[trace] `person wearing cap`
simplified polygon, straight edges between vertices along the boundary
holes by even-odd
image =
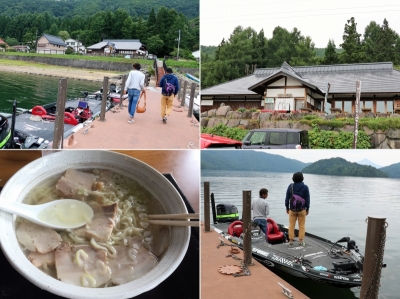
[[[268,191],[266,188],[262,188],[259,192],[259,198],[253,201],[252,202],[253,218],[253,222],[257,223],[258,225],[265,235],[267,241],[267,218],[269,214],[269,205],[266,200],[268,196]]]
[[[128,123],[133,123],[137,104],[140,96],[141,92],[145,93],[144,80],[145,76],[140,70],[141,67],[139,63],[133,63],[133,70],[129,74],[125,86],[125,94],[128,94],[128,110],[129,116]]]
[[[303,183],[304,178],[302,172],[295,172],[292,177],[293,183],[288,186],[286,194],[285,203],[286,211],[289,216],[289,246],[293,246],[294,236],[294,232],[296,221],[298,221],[299,229],[299,245],[304,246],[307,244],[303,241],[305,234],[305,225],[306,217],[309,213],[310,203],[310,194],[308,186]],[[292,194],[298,195],[304,200],[304,204],[301,204],[300,207],[292,207],[290,201]]]
[[[167,122],[167,119],[172,109],[173,101],[179,90],[180,89],[179,82],[175,75],[173,75],[173,72],[171,68],[166,68],[166,73],[161,79],[158,86],[162,88],[161,93],[162,93],[161,98],[161,117],[164,124],[168,123]],[[169,83],[173,85],[174,86],[174,90],[172,94],[168,94],[166,90],[167,83]]]

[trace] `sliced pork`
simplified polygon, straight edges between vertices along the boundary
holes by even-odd
[[[55,254],[54,250],[47,253],[45,253],[31,252],[28,257],[32,264],[38,268],[40,268],[45,264],[48,266],[54,265],[55,261]]]
[[[110,237],[115,223],[114,221],[116,216],[117,210],[117,204],[116,203],[107,206],[95,207],[93,208],[94,214],[92,221],[84,226],[80,228],[74,230],[74,233],[79,236],[83,236],[91,239],[92,238],[98,242],[106,242]]]
[[[152,269],[158,264],[157,258],[153,255],[142,245],[135,244],[132,246],[126,247],[122,245],[115,246],[117,253],[115,257],[108,257],[109,265],[111,272],[111,278],[114,284],[123,284],[134,280],[141,277],[147,273]]]
[[[68,169],[65,173],[57,183],[56,188],[63,196],[68,197],[72,197],[77,196],[79,192],[83,192],[86,190],[91,190],[92,187],[96,179],[96,177],[94,174],[75,170],[73,169]]]
[[[106,256],[106,252],[102,250],[98,250],[89,245],[85,245],[71,246],[70,243],[64,242],[55,252],[55,262],[57,274],[57,278],[66,283],[78,286],[91,287],[95,288],[103,285],[110,280],[111,276],[110,268],[107,265]]]
[[[27,249],[32,252],[46,253],[52,251],[61,244],[62,238],[55,230],[48,228],[29,222],[20,222],[16,230],[16,234],[19,242]]]

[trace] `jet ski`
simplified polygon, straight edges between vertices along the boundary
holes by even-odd
[[[288,227],[281,224],[277,224],[272,218],[268,218],[268,235],[267,239],[256,223],[252,223],[251,227],[252,257],[259,262],[272,270],[281,271],[299,278],[304,278],[344,288],[361,287],[364,257],[360,253],[355,241],[348,237],[344,237],[335,242],[329,240],[306,232],[304,240],[305,245],[301,245],[296,237],[292,245],[288,242]],[[230,222],[220,222],[214,219],[213,229],[233,245],[243,249],[243,222],[240,220],[234,220]],[[221,214],[221,211],[232,211],[232,205],[228,203],[225,210],[220,207],[225,204],[219,204],[216,214]],[[298,237],[298,231],[296,228],[294,236]]]

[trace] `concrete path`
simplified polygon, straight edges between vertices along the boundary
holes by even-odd
[[[146,113],[136,113],[134,119],[134,123],[130,124],[128,122],[127,99],[123,103],[122,110],[113,108],[114,113],[110,111],[106,112],[105,121],[100,121],[99,118],[92,122],[90,126],[83,127],[73,135],[73,139],[68,138],[64,140],[64,149],[189,149],[199,149],[199,124],[194,116],[188,117],[188,112],[186,107],[180,107],[180,101],[174,99],[173,108],[166,125],[162,122],[161,113],[161,95],[160,88],[155,88],[155,81],[152,86],[147,88]],[[140,106],[144,105],[141,100]]]
[[[202,222],[200,229],[201,233],[201,299],[221,299],[244,298],[257,298],[280,299],[288,298],[282,293],[282,289],[279,285],[278,282],[290,290],[294,298],[299,299],[304,299],[309,298],[286,282],[268,269],[253,259],[254,266],[248,266],[252,276],[244,276],[236,277],[219,273],[218,268],[225,265],[240,265],[241,261],[226,256],[230,254],[231,246],[225,246],[217,247],[220,243],[219,234],[215,232],[204,232],[204,226]],[[234,255],[243,259],[243,252]],[[226,239],[224,243],[229,243]]]

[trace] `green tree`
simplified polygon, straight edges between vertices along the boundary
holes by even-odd
[[[163,47],[164,43],[162,39],[157,35],[156,35],[147,39],[147,41],[148,51],[157,55],[158,56]]]
[[[298,42],[295,46],[295,50],[294,57],[291,58],[291,62],[293,65],[302,66],[314,64],[317,60],[316,58],[316,54],[314,50],[314,44],[309,36],[305,37],[301,36]]]
[[[371,21],[367,26],[365,29],[364,35],[363,46],[365,47],[366,61],[371,62],[376,62],[377,48],[378,38],[380,31],[380,27],[375,21]]]
[[[345,25],[343,38],[343,42],[340,46],[344,51],[339,55],[341,63],[358,63],[366,61],[365,48],[362,47],[360,37],[362,35],[357,32],[357,23],[355,23],[354,17],[350,18]]]
[[[129,17],[124,21],[123,25],[121,29],[122,37],[124,39],[132,39],[133,30],[134,26],[133,23],[132,18]]]
[[[376,61],[383,62],[395,62],[396,60],[395,46],[397,34],[390,28],[388,22],[385,18],[381,27],[379,33],[377,40],[376,53]]]
[[[324,57],[321,62],[323,64],[329,65],[331,64],[335,64],[339,63],[339,59],[338,54],[336,51],[336,46],[334,42],[334,40],[329,40],[328,44],[325,50],[325,54]]]
[[[70,34],[66,31],[60,31],[58,34],[59,37],[65,41],[66,40],[70,38]]]
[[[19,45],[19,41],[17,39],[9,37],[8,36],[5,40],[5,41],[10,47],[13,46]]]
[[[49,35],[57,36],[58,32],[59,34],[59,29],[56,23],[53,23],[50,28],[51,29],[46,30],[46,33],[51,34]]]

